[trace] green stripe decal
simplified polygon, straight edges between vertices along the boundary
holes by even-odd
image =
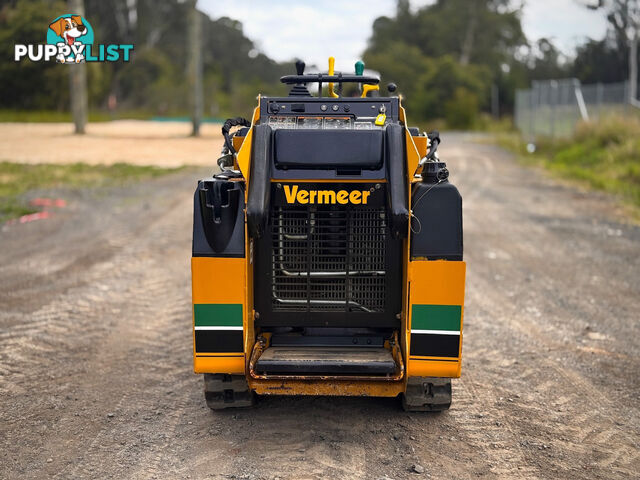
[[[202,327],[209,326],[214,327],[218,326],[225,327],[243,327],[242,314],[242,304],[194,304],[194,322],[196,327]]]
[[[412,313],[411,330],[426,330],[459,331],[461,323],[461,305],[412,305]]]

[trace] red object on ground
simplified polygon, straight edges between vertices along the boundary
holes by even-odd
[[[30,214],[24,215],[18,218],[7,221],[6,224],[9,225],[18,223],[22,224],[37,220],[46,219],[52,217],[53,213],[47,210]],[[59,198],[55,199],[47,198],[34,198],[28,203],[32,206],[43,207],[54,207],[63,208],[67,206],[66,200]]]
[[[45,198],[35,198],[30,201],[30,205],[35,206],[52,207],[50,206],[56,207],[63,208],[67,205],[65,200],[59,198],[55,199]]]
[[[13,219],[6,222],[7,225],[18,223],[22,224],[38,220],[50,218],[52,216],[52,212],[44,211],[42,212],[38,212],[30,214],[24,215],[16,219]]]

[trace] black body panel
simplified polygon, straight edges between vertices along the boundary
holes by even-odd
[[[208,330],[197,330],[195,333],[195,345],[196,353],[207,353],[212,352],[227,353],[244,352],[243,337],[242,331]]]
[[[347,119],[352,127],[343,129],[314,128],[318,133],[310,134],[317,137],[318,145],[310,148],[303,142],[297,142],[299,146],[291,149],[294,158],[293,163],[306,162],[308,165],[287,165],[288,160],[272,161],[272,179],[277,180],[321,180],[334,179],[381,180],[387,178],[383,162],[365,161],[357,161],[347,154],[347,150],[340,151],[334,143],[342,143],[358,157],[362,158],[361,152],[366,145],[356,146],[356,138],[362,138],[364,142],[369,143],[368,134],[374,132],[383,132],[387,126],[399,123],[399,99],[395,97],[361,98],[297,97],[284,97],[276,98],[262,97],[260,103],[260,123],[273,125],[274,130],[301,131],[311,130],[307,126],[301,127],[294,123],[299,119],[309,120],[313,118],[331,120]],[[383,112],[386,118],[385,126],[374,126],[375,118]],[[271,122],[275,119],[283,119],[294,122],[291,126],[283,127]],[[309,161],[305,158],[312,155],[314,167],[310,168]],[[369,130],[358,130],[357,125],[369,126]],[[378,134],[373,134],[371,139],[378,143]],[[295,132],[290,139],[297,138]],[[315,137],[311,143],[317,143]]]
[[[245,248],[244,229],[244,182],[226,180],[213,177],[199,181],[194,197],[194,206],[192,252],[192,256],[235,257],[244,257]]]
[[[413,185],[412,200],[412,212],[416,218],[412,219],[411,248],[411,258],[420,257],[435,260],[441,259],[459,261],[463,259],[462,199],[456,187],[446,181],[440,184],[421,182]]]
[[[456,359],[459,355],[460,341],[460,335],[418,334],[411,334],[410,355],[421,356],[451,357]]]
[[[383,348],[333,347],[271,347],[266,349],[257,362],[256,367],[257,373],[280,374],[305,374],[384,375],[393,374],[397,368],[390,351]]]
[[[282,168],[321,169],[332,168],[348,170],[373,169],[378,169],[382,166],[383,152],[383,130],[310,130],[300,129],[296,130],[280,129],[275,132],[274,166],[278,169]]]
[[[408,229],[409,212],[407,202],[408,191],[407,184],[405,145],[405,135],[403,126],[395,124],[391,124],[386,127],[387,139],[386,145],[387,157],[386,161],[388,185],[388,198],[391,233],[394,238],[406,238]]]
[[[256,125],[254,129],[252,150],[251,169],[248,198],[247,213],[247,224],[249,235],[254,238],[260,238],[266,225],[269,207],[270,195],[270,164],[272,156],[272,129],[267,125]]]
[[[306,115],[320,115],[324,116],[337,115],[343,116],[348,115],[354,118],[369,118],[374,117],[380,112],[381,106],[385,111],[387,118],[396,123],[399,119],[399,101],[397,97],[386,97],[368,98],[348,97],[336,98],[324,97],[320,98],[314,97],[262,97],[260,103],[260,113],[261,121],[268,119],[268,115],[298,115],[302,113]]]

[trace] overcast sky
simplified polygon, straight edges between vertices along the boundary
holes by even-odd
[[[335,0],[246,0],[239,2],[224,2],[217,0],[198,0],[198,7],[214,18],[225,16],[242,21],[244,34],[252,39],[261,51],[277,61],[286,61],[295,58],[302,58],[309,64],[315,63],[322,67],[326,66],[327,58],[332,55],[336,57],[336,69],[350,70],[365,48],[374,18],[394,14],[396,0],[341,1]],[[522,22],[524,31],[530,41],[543,37],[552,38],[562,51],[569,54],[587,37],[600,39],[605,35],[606,21],[602,12],[594,12],[585,8],[578,0],[530,0],[525,3]],[[410,0],[413,8],[433,2],[430,0]]]

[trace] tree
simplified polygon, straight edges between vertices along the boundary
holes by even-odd
[[[636,0],[597,0],[597,2],[587,4],[587,7],[594,10],[601,9],[605,9],[607,13],[607,18],[619,43],[627,44],[628,48],[628,66],[629,98],[630,102],[640,106],[640,103],[637,98],[638,72],[638,44],[640,32],[640,3]]]
[[[397,82],[413,115],[423,116],[419,119],[445,118],[447,105],[451,106],[455,96],[457,103],[475,109],[469,116],[475,118],[479,108],[488,107],[492,82],[499,86],[504,85],[505,65],[508,71],[518,48],[527,44],[521,28],[519,8],[512,8],[509,0],[441,0],[412,12],[406,0],[399,0],[397,5],[395,17],[379,17],[374,21],[373,32],[363,56],[368,67],[379,71],[385,78]],[[512,101],[513,95],[499,95],[502,101]]]
[[[42,0],[34,1],[20,0],[13,5],[5,4],[0,10],[0,56],[3,60],[0,64],[0,84],[4,93],[0,96],[0,107],[22,109],[60,109],[69,104],[68,72],[64,67],[53,62],[33,62],[26,60],[19,62],[13,62],[15,44],[41,44],[46,38],[46,28],[60,13],[66,10],[65,3],[60,1],[53,3]]]
[[[563,61],[563,57],[561,53],[549,38],[540,38],[536,43],[529,61],[529,74],[532,79],[539,80],[565,78],[568,74],[568,70]]]

